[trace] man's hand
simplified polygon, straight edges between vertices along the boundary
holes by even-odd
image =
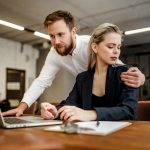
[[[97,116],[97,115],[95,110],[86,110],[79,108],[75,106],[64,106],[60,108],[58,112],[60,115],[61,120],[74,121],[87,121],[96,120]]]
[[[137,88],[144,84],[145,80],[145,75],[136,67],[132,67],[126,72],[122,72],[121,75],[121,80],[124,81],[125,84],[131,87],[136,88]]]
[[[23,113],[27,108],[28,107],[26,103],[22,102],[21,102],[19,106],[17,108],[9,110],[5,112],[2,112],[2,115],[5,116],[15,116],[19,117],[19,116],[23,115]]]
[[[53,119],[57,118],[58,114],[58,112],[55,106],[49,103],[41,103],[41,114],[42,118],[47,119]]]

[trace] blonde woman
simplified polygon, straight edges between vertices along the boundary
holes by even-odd
[[[53,119],[58,117],[63,120],[73,121],[76,120],[82,121],[101,120],[130,120],[135,119],[135,110],[137,105],[138,95],[138,89],[129,87],[122,82],[120,78],[120,74],[125,71],[127,71],[127,66],[115,66],[115,62],[116,62],[120,55],[120,51],[122,38],[122,33],[116,25],[108,23],[105,23],[98,26],[93,32],[89,42],[89,61],[88,70],[84,72],[79,74],[76,79],[76,82],[73,89],[66,100],[61,102],[57,108],[49,103],[41,103],[41,114],[43,118],[48,119]]]

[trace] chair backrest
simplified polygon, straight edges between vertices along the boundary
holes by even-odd
[[[150,121],[150,100],[148,101],[138,101],[138,105],[136,110],[138,118],[137,120],[146,121]]]

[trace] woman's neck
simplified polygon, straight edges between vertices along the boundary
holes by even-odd
[[[104,63],[100,61],[97,61],[95,71],[96,74],[98,75],[106,73],[108,68],[108,64]]]
[[[93,84],[92,93],[98,96],[102,96],[105,95],[105,91],[106,79],[108,64],[105,63],[100,61],[97,61],[95,69]]]

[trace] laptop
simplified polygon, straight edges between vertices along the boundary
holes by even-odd
[[[0,127],[5,128],[18,128],[29,127],[42,126],[55,125],[62,124],[62,121],[58,120],[46,120],[39,116],[28,116],[12,117],[3,117],[0,109]]]

